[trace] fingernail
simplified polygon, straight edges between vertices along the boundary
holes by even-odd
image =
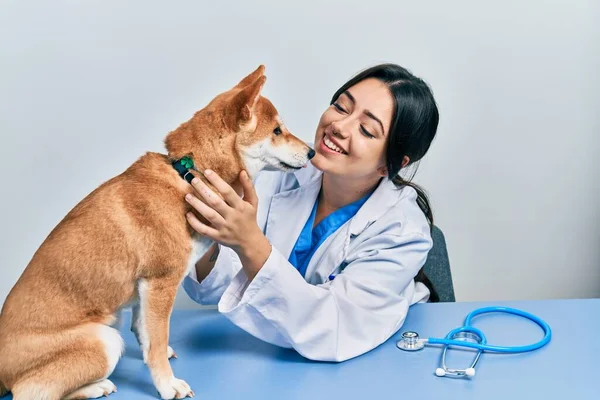
[[[212,171],[208,169],[206,170],[205,170],[204,174],[207,176],[211,174],[212,172]]]
[[[194,177],[191,182],[192,184],[196,184],[200,181],[199,180],[198,178]]]
[[[189,194],[186,194],[185,199],[189,201],[189,199],[190,201],[192,197],[191,194],[187,193]]]

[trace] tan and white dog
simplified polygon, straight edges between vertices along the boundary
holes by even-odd
[[[200,171],[212,169],[230,184],[235,183],[241,171],[246,170],[251,177],[264,168],[290,171],[303,167],[314,154],[313,150],[284,127],[273,104],[260,94],[266,79],[262,65],[231,89],[219,95],[189,120],[167,135],[165,142],[167,155],[148,152],[121,174],[102,184],[72,209],[43,242],[6,299],[0,315],[0,395],[11,390],[15,400],[96,398],[117,390],[108,379],[122,354],[123,342],[119,332],[112,326],[120,309],[134,303],[133,325],[156,388],[163,399],[194,396],[188,384],[174,376],[169,361],[174,352],[168,345],[169,321],[177,290],[187,272],[212,244],[210,240],[199,236],[188,225],[185,214],[193,210],[184,200],[185,194],[194,191],[188,181],[194,176],[204,179]]]

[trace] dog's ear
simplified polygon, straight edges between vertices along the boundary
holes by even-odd
[[[259,65],[259,67],[244,78],[234,87],[237,88],[241,88],[245,87],[254,82],[260,77],[264,75],[265,67],[264,65]]]
[[[266,76],[262,75],[260,77],[237,93],[233,98],[228,108],[229,125],[233,130],[237,131],[242,129],[253,130],[252,124],[256,124],[255,112],[255,108],[260,96],[263,87],[266,81]]]

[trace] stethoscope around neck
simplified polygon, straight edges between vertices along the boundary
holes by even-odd
[[[445,338],[436,338],[420,339],[417,333],[412,331],[404,332],[401,338],[397,343],[397,347],[403,350],[410,351],[414,351],[423,349],[426,343],[431,344],[440,344],[444,346],[442,355],[441,366],[434,371],[437,376],[468,377],[473,377],[475,374],[475,368],[483,351],[501,353],[518,353],[536,350],[546,345],[551,340],[551,330],[548,324],[538,317],[527,312],[513,308],[503,307],[484,307],[472,311],[467,316],[463,326],[452,330],[447,334]],[[496,346],[487,344],[487,340],[482,331],[472,326],[471,322],[474,317],[481,314],[496,312],[512,314],[531,320],[536,323],[544,332],[544,337],[539,341],[530,345],[516,346]],[[448,368],[446,364],[446,356],[447,350],[451,346],[472,348],[478,350],[473,360],[468,368],[462,369],[456,369]]]

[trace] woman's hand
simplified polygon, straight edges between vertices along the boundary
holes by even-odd
[[[250,279],[258,272],[270,254],[271,250],[271,245],[258,226],[256,220],[258,200],[254,187],[246,172],[242,171],[239,178],[243,190],[244,198],[240,197],[236,191],[213,171],[207,170],[204,175],[223,197],[223,200],[201,180],[196,178],[191,183],[196,192],[203,198],[205,202],[190,194],[186,195],[186,201],[210,222],[211,226],[204,224],[190,212],[186,215],[189,225],[200,234],[208,237],[223,245],[231,248],[239,255],[246,272]]]

